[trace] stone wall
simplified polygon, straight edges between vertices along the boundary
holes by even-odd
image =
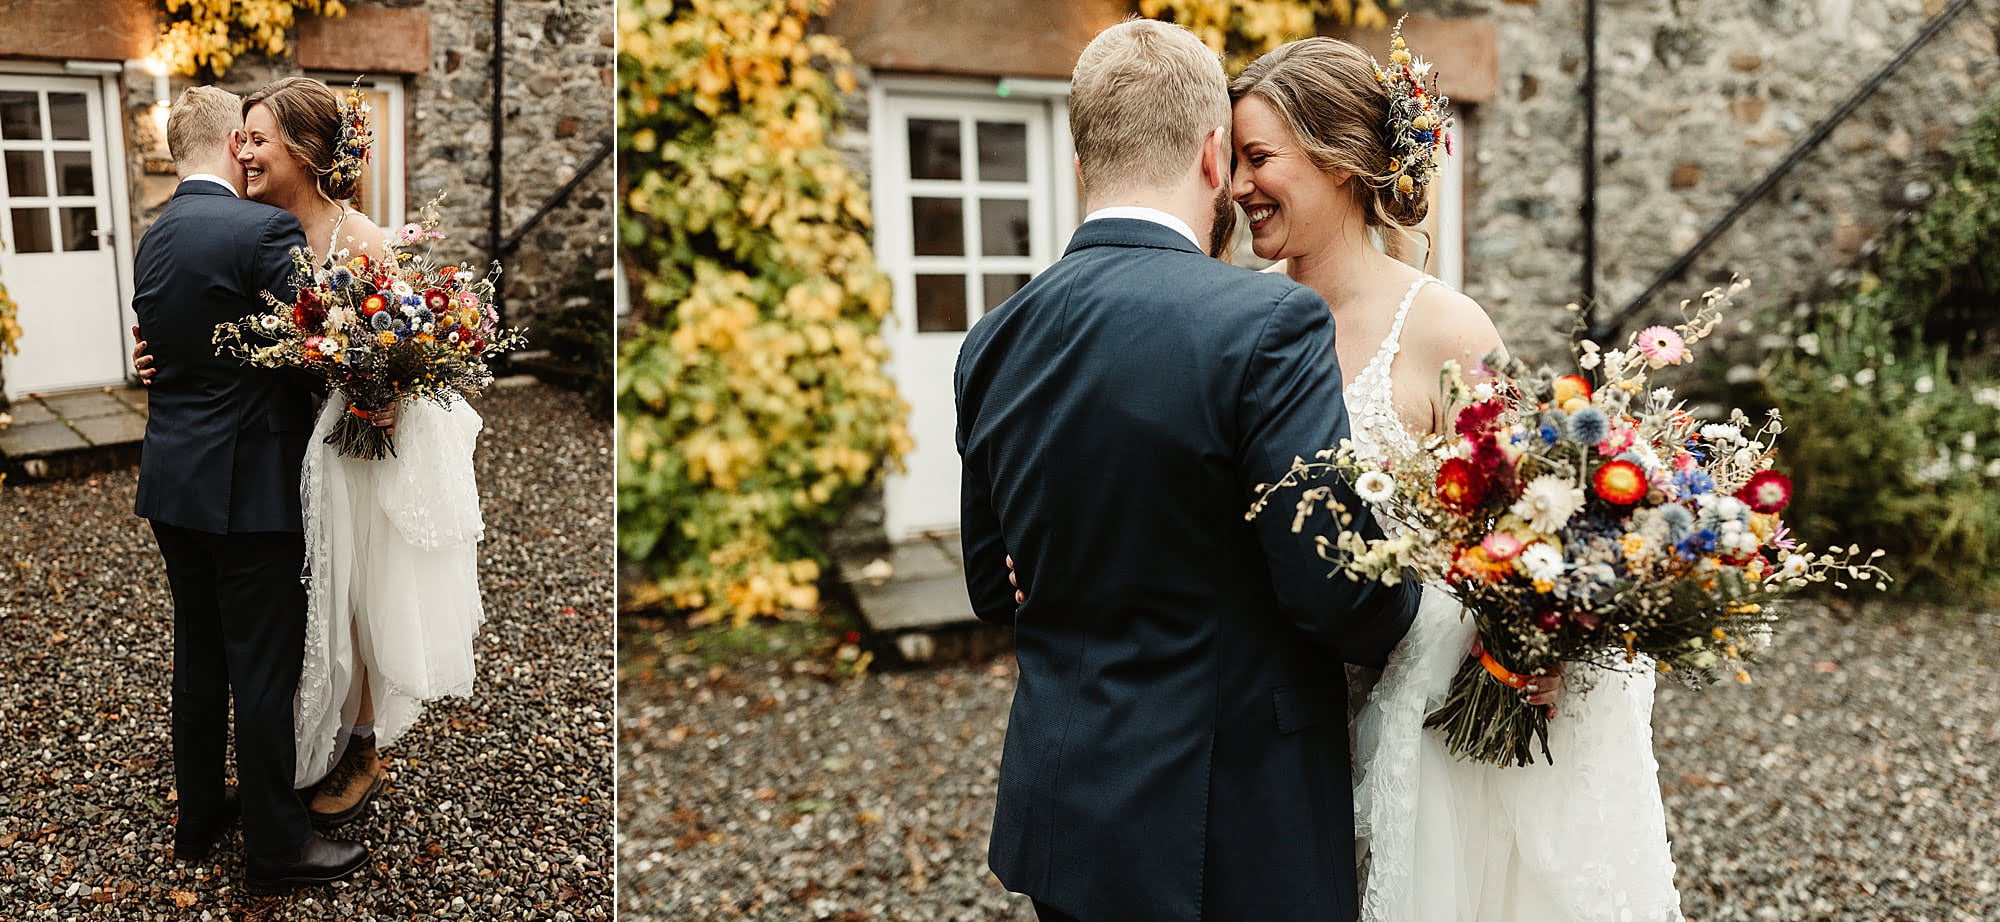
[[[1623,308],[1812,129],[1946,5],[1938,0],[1599,0],[1598,292],[1605,314]],[[1842,280],[1874,238],[1923,197],[1947,163],[1949,142],[1977,112],[1997,76],[1994,14],[1974,8],[1959,17],[1766,196],[1633,323],[1671,317],[1674,302],[1739,272],[1754,279],[1750,304],[1789,307]],[[1445,0],[1425,8],[1446,15],[1491,17],[1499,26],[1501,88],[1495,99],[1468,112],[1467,291],[1491,311],[1516,350],[1550,359],[1559,354],[1568,323],[1561,307],[1581,293],[1583,0]]]
[[[381,43],[401,43],[422,53],[404,77],[406,212],[411,216],[442,191],[445,240],[439,252],[447,259],[483,264],[489,235],[491,62],[493,35],[490,5],[444,0],[352,2],[349,18],[308,23],[296,58],[240,58],[219,84],[240,94],[300,71],[352,73],[381,63]],[[507,5],[502,182],[503,235],[514,233],[613,136],[614,35],[611,5],[601,0],[513,0]],[[613,169],[609,159],[597,166],[563,205],[544,218],[505,262],[507,322],[532,324],[560,306],[557,296],[591,277],[608,275],[613,260]],[[173,168],[155,117],[152,81],[135,70],[126,79],[128,150],[132,174],[134,231],[142,234],[174,188]],[[412,21],[428,24],[428,36],[397,32]],[[191,81],[176,76],[171,82],[174,96]],[[383,15],[388,11],[417,12],[421,17]]]

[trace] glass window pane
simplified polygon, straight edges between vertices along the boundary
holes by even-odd
[[[983,277],[984,299],[985,311],[992,311],[1008,298],[1027,284],[1030,279],[1029,274],[1008,274],[998,275],[988,274]]]
[[[980,203],[981,217],[981,252],[987,256],[1029,256],[1029,202],[1021,199],[982,199]]]
[[[50,210],[39,208],[13,208],[11,214],[16,252],[22,253],[44,253],[54,251]]]
[[[914,254],[919,255],[957,256],[965,254],[963,219],[963,201],[957,198],[930,198],[918,197],[912,199]]]
[[[95,250],[100,249],[100,242],[94,232],[98,229],[96,207],[67,207],[60,209],[63,249],[70,252]]]
[[[917,332],[964,332],[968,327],[965,277],[959,274],[943,275],[920,275],[915,276]]]
[[[90,151],[59,151],[53,153],[58,194],[68,196],[90,196],[95,194],[93,170]]]
[[[38,150],[8,151],[4,153],[5,169],[8,195],[15,197],[46,196],[48,191],[43,152]]]
[[[50,93],[48,99],[52,138],[59,140],[89,140],[91,136],[89,130],[87,96],[79,93]]]
[[[0,139],[13,140],[41,139],[41,125],[38,95],[31,91],[0,91]]]
[[[934,179],[957,180],[962,178],[959,122],[951,120],[911,119],[908,124],[909,154],[911,177],[917,179]]]
[[[979,179],[983,181],[1027,181],[1026,124],[1015,122],[982,122],[977,123],[977,146]]]

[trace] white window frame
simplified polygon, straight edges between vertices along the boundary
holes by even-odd
[[[922,268],[939,256],[909,256],[908,217],[884,221],[885,214],[907,214],[911,197],[921,195],[925,180],[909,180],[905,170],[884,170],[884,164],[908,164],[908,151],[890,157],[887,153],[909,142],[890,127],[890,95],[1038,103],[1048,108],[1048,149],[1051,153],[1047,189],[1032,190],[1036,196],[1048,196],[1050,229],[1037,235],[1053,247],[1043,266],[1061,257],[1077,227],[1076,162],[1070,148],[1070,82],[1066,80],[1035,80],[1031,78],[1002,78],[995,80],[878,74],[868,89],[868,140],[871,152],[868,176],[868,198],[876,216],[876,262],[887,268]],[[968,302],[967,326],[979,319]],[[966,254],[965,258],[978,270],[979,254]],[[1030,247],[1030,258],[1040,258],[1040,253]],[[965,220],[978,220],[977,214],[968,214]]]
[[[408,221],[407,190],[408,179],[405,168],[405,154],[407,143],[405,114],[407,88],[400,76],[373,77],[333,71],[313,71],[307,76],[325,83],[338,94],[343,94],[359,77],[362,90],[381,94],[383,103],[376,106],[372,119],[375,142],[369,167],[377,173],[363,189],[372,193],[374,185],[381,185],[385,194],[385,215],[368,215],[385,229],[397,228]],[[367,213],[367,202],[362,202],[362,212]]]

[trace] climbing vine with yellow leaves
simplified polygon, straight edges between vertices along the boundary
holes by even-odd
[[[1138,0],[1140,16],[1175,22],[1189,29],[1213,49],[1225,55],[1232,74],[1253,59],[1285,43],[1317,34],[1317,22],[1321,17],[1360,28],[1388,28],[1390,11],[1402,9],[1405,0]]]
[[[18,321],[18,304],[10,296],[4,282],[0,280],[0,355],[18,354],[18,343],[22,334]]]
[[[346,11],[342,0],[160,0],[165,15],[157,51],[171,72],[192,76],[205,71],[219,77],[229,69],[237,57],[247,53],[260,53],[275,57],[288,51],[287,37],[302,12],[340,18]]]
[[[886,372],[887,348],[878,331],[891,306],[890,285],[873,260],[867,193],[828,142],[840,112],[840,93],[854,88],[843,48],[830,36],[809,34],[810,19],[826,11],[829,0],[619,0],[622,245],[640,323],[625,335],[620,354],[619,546],[625,558],[643,564],[652,580],[634,592],[634,601],[690,612],[697,621],[776,615],[816,607],[824,538],[844,506],[910,448],[905,407]]]

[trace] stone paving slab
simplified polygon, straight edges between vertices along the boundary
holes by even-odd
[[[59,417],[76,420],[134,413],[134,409],[110,393],[100,391],[43,396],[39,400]]]
[[[147,424],[147,418],[130,411],[119,415],[80,419],[73,422],[73,429],[93,446],[112,446],[143,441]]]
[[[886,557],[842,559],[840,569],[854,594],[863,619],[873,631],[886,633],[932,630],[976,623],[965,588],[961,545],[957,533],[924,535],[895,545]]]
[[[33,478],[56,478],[95,473],[135,464],[139,445],[143,442],[148,415],[149,393],[140,386],[58,394],[32,395],[16,402],[7,410],[14,423],[0,430],[0,470],[12,469]]]
[[[0,455],[18,459],[40,457],[68,451],[81,451],[92,446],[60,420],[49,420],[25,425],[16,424],[0,431]]]
[[[54,413],[37,401],[29,399],[14,403],[6,411],[12,418],[15,426],[51,421],[57,418]]]

